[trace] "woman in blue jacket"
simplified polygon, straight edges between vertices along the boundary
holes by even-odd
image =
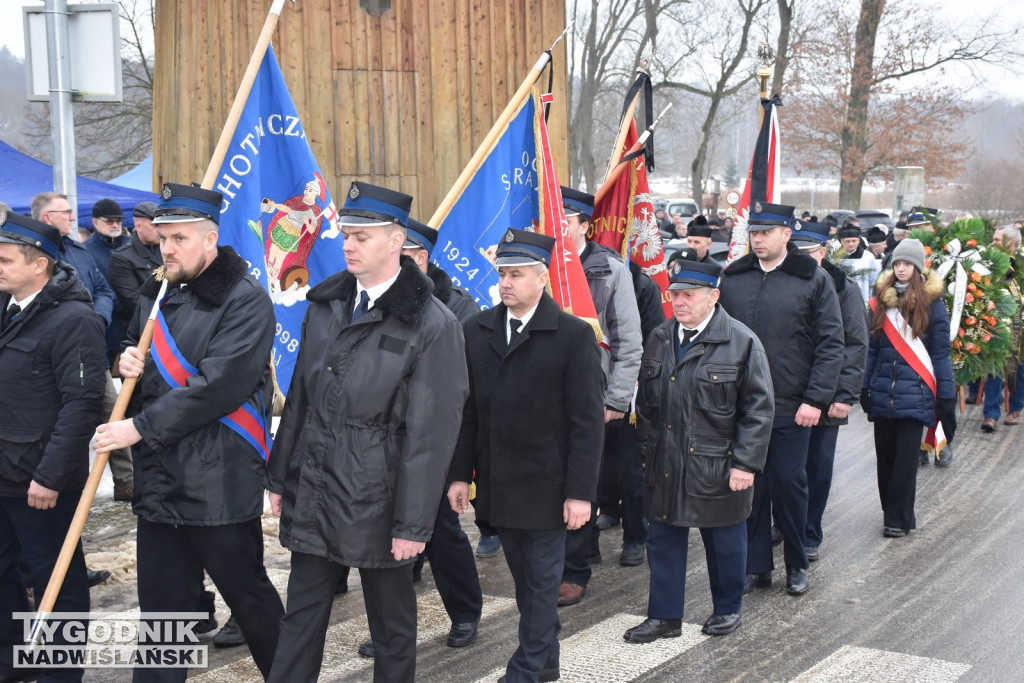
[[[908,238],[901,241],[891,255],[892,269],[881,274],[876,285],[876,297],[870,302],[873,312],[866,370],[860,403],[874,424],[878,485],[884,516],[883,533],[886,537],[902,537],[916,527],[914,511],[916,480],[923,429],[935,427],[938,419],[953,407],[954,385],[950,355],[949,320],[943,297],[946,288],[938,274],[924,268],[925,254],[921,241]]]

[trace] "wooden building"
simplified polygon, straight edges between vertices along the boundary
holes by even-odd
[[[565,0],[300,0],[286,3],[272,43],[314,153],[339,207],[351,179],[360,179],[414,195],[413,216],[427,221],[536,61],[565,27]],[[233,0],[227,3],[192,0],[156,0],[156,43],[154,99],[154,189],[165,181],[184,182],[202,179],[249,58],[264,23],[271,0]],[[564,40],[554,52],[554,102],[549,121],[552,149],[562,178],[568,178],[566,55]],[[547,88],[547,72],[537,84]]]

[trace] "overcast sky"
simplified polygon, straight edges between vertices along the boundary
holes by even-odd
[[[1024,24],[1024,2],[1016,0],[932,0],[954,24],[969,23],[980,17],[997,16],[1001,25]],[[24,57],[24,34],[21,5],[41,6],[43,1],[21,0],[0,0],[0,25],[9,28],[0,39],[15,56]],[[1024,101],[1024,73],[1015,74],[997,67],[984,67],[981,72],[985,84],[971,92],[975,96],[1002,96]],[[948,76],[951,85],[956,85],[957,79],[966,82],[970,77],[968,73],[955,72]]]

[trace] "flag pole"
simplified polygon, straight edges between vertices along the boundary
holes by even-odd
[[[629,153],[628,152],[621,154],[619,152],[624,144],[629,130],[629,125],[633,118],[642,92],[638,89],[627,108],[627,109],[620,122],[620,127],[614,144],[612,148],[605,176],[605,178],[609,178],[623,156]],[[646,74],[649,66],[649,59],[645,57],[641,61],[637,73],[642,72]]]
[[[42,644],[43,626],[52,611],[61,588],[71,561],[76,550],[93,501],[109,457],[109,452],[97,453],[62,547],[41,600],[37,602],[37,612],[29,640],[29,646],[33,651]],[[166,277],[161,283],[159,292],[154,302],[137,347],[144,357],[148,352],[154,332],[155,321],[159,308],[159,304],[166,292],[168,282]],[[128,404],[137,383],[138,377],[125,378],[108,422],[113,422],[123,420]]]
[[[438,228],[448,215],[456,202],[495,145],[520,106],[529,95],[531,89],[551,60],[551,53],[572,27],[575,22],[570,22],[547,51],[542,54],[515,93],[449,191],[427,223],[432,228]]]
[[[279,19],[286,0],[274,0],[247,66],[216,146],[201,184],[203,188],[211,190],[225,158],[245,105]]]
[[[620,160],[613,169],[594,195],[594,201],[595,205],[609,192],[616,181],[626,169],[629,163],[624,163]],[[625,152],[622,157],[623,159],[643,148],[646,142],[662,118],[673,105],[671,101],[662,111],[655,120],[639,137],[632,147]]]

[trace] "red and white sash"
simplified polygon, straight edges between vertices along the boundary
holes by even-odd
[[[913,336],[909,326],[900,312],[895,307],[886,309],[886,319],[883,325],[883,331],[895,350],[921,378],[931,391],[937,407],[937,386],[933,365],[927,350],[921,339]],[[947,444],[941,422],[937,421],[928,430],[921,449],[934,453],[941,451]],[[877,299],[871,298],[870,305],[873,312],[879,306]]]

